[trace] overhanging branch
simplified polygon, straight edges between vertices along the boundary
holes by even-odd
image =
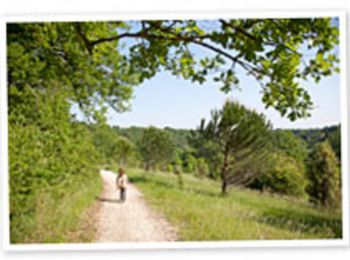
[[[117,41],[123,38],[138,38],[147,39],[149,38],[161,40],[176,41],[181,41],[185,43],[191,43],[202,47],[212,51],[238,64],[249,73],[256,77],[263,72],[259,68],[255,67],[233,55],[226,51],[225,51],[214,45],[204,41],[206,39],[210,39],[210,35],[206,34],[202,35],[188,36],[180,33],[176,33],[168,28],[158,26],[156,27],[162,34],[149,33],[150,28],[146,28],[140,31],[133,33],[123,33],[114,36],[102,38],[95,40],[88,40],[87,36],[82,32],[79,26],[76,27],[78,35],[82,38],[84,43],[90,54],[91,54],[93,49],[96,45],[104,43],[109,42]]]

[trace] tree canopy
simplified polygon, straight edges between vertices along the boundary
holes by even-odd
[[[339,167],[339,162],[331,146],[328,141],[316,144],[310,156],[309,169],[308,174],[309,180],[309,184],[307,188],[311,201],[317,204],[321,204],[322,206],[335,208],[341,206],[341,177]]]
[[[329,18],[305,18],[303,19],[248,19],[133,21],[33,23],[27,24],[8,24],[8,57],[13,61],[9,66],[9,85],[18,87],[47,88],[54,85],[55,80],[59,80],[61,90],[65,89],[69,94],[70,99],[78,103],[87,112],[97,105],[103,113],[105,103],[117,110],[127,109],[127,100],[131,97],[132,86],[152,77],[161,70],[167,70],[173,74],[195,82],[203,83],[210,78],[216,81],[221,90],[227,92],[239,84],[240,70],[252,76],[260,83],[263,101],[267,107],[273,107],[292,120],[308,116],[313,103],[307,91],[302,85],[302,81],[312,79],[317,82],[323,77],[329,75],[338,70],[337,46],[339,33],[336,20]],[[195,48],[205,49],[205,54],[197,56]]]
[[[293,158],[297,161],[303,164],[308,154],[307,143],[303,140],[294,135],[290,130],[275,130],[272,134],[273,138],[271,138],[271,142],[275,147],[276,148],[284,153],[289,156]]]

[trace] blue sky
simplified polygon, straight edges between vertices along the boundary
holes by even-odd
[[[202,85],[194,84],[190,82],[173,76],[166,72],[162,72],[140,86],[136,87],[134,92],[134,96],[131,102],[131,111],[120,114],[110,110],[108,114],[108,121],[110,125],[117,125],[122,127],[133,126],[147,126],[151,125],[159,127],[163,127],[167,126],[177,128],[194,128],[198,125],[201,118],[210,118],[210,111],[215,108],[220,108],[227,99],[237,100],[248,107],[256,110],[265,114],[272,123],[275,128],[310,128],[321,127],[339,123],[340,121],[340,79],[339,75],[334,75],[330,77],[322,79],[319,84],[307,83],[303,83],[311,95],[315,107],[311,113],[311,117],[306,119],[302,119],[292,122],[286,118],[282,118],[273,108],[265,109],[261,100],[260,87],[258,83],[253,79],[247,76],[241,75],[241,90],[236,89],[227,94],[222,93],[217,86],[212,82],[208,82]]]

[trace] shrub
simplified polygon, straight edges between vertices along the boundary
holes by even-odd
[[[72,197],[72,191],[76,191],[86,184],[93,183],[97,186],[99,178],[95,151],[89,133],[83,125],[72,122],[69,112],[70,104],[65,100],[64,92],[52,90],[46,93],[27,89],[17,93],[13,87],[10,92],[9,123],[9,157],[10,191],[10,237],[12,243],[27,242],[46,242],[50,239],[62,241],[69,230],[75,226],[75,222],[65,222],[65,218],[70,219],[68,215],[75,207],[74,214],[81,213],[89,203],[85,197],[89,197],[91,202],[94,198],[83,192],[79,197]],[[38,232],[45,229],[47,232]]]
[[[206,176],[208,174],[209,170],[208,164],[206,162],[204,158],[198,158],[197,163],[197,172],[199,176]]]
[[[253,181],[253,183],[249,186],[253,188],[258,188],[262,190],[266,190],[277,193],[287,195],[302,197],[306,197],[305,189],[307,184],[307,180],[304,171],[303,167],[299,164],[292,158],[280,152],[269,155],[267,167],[266,171]]]

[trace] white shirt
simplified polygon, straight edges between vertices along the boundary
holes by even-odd
[[[122,176],[118,176],[117,179],[117,184],[118,188],[127,188],[127,184],[128,180],[127,176],[124,173]]]

